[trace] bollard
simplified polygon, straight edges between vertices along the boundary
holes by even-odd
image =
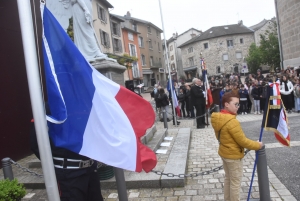
[[[163,116],[164,124],[164,128],[168,128],[167,119],[166,110],[164,107],[163,112]]]
[[[214,112],[220,112],[220,108],[219,105],[215,105]]]
[[[118,196],[120,201],[128,201],[127,193],[126,189],[126,185],[125,180],[124,173],[123,169],[118,168],[114,167],[114,172],[117,186]]]
[[[260,201],[271,201],[270,195],[269,184],[268,174],[267,165],[267,160],[265,150],[265,144],[259,151],[258,149],[257,158],[257,168],[258,180],[260,197]]]
[[[11,159],[7,157],[7,158],[2,159],[2,164],[4,177],[5,179],[9,178],[7,179],[12,180],[14,179],[11,163],[10,160]]]

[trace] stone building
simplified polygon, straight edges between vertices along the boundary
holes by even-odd
[[[171,73],[173,77],[173,81],[179,79],[184,76],[185,76],[183,69],[181,51],[181,49],[177,47],[202,33],[198,30],[194,28],[191,28],[179,35],[175,32],[172,37],[168,40],[166,42],[169,55],[168,56]],[[168,69],[166,53],[165,48],[164,40],[162,40],[163,45],[164,61],[166,72],[167,73],[168,73]]]
[[[261,40],[260,35],[262,35],[269,31],[269,32],[273,32],[277,33],[277,31],[276,18],[272,18],[271,20],[267,20],[265,19],[263,20],[257,24],[249,27],[251,29],[254,31],[254,35],[255,41],[256,46],[260,46],[260,42]]]
[[[299,19],[300,11],[300,0],[275,0],[275,4],[276,10],[279,33],[279,39],[281,46],[280,50],[282,54],[283,67],[285,68],[289,66],[293,67],[300,66],[300,17]]]
[[[254,31],[243,25],[241,20],[238,24],[228,25],[213,27],[204,32],[200,36],[195,37],[179,46],[177,47],[182,49],[181,50],[183,65],[183,70],[185,73],[187,78],[191,79],[196,76],[200,73],[200,61],[201,53],[207,66],[208,74],[213,75],[223,73],[230,74],[228,73],[240,72],[246,65],[244,58],[247,56],[250,45],[254,42]]]

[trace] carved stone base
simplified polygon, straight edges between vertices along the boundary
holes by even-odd
[[[123,73],[126,69],[126,67],[121,65],[112,59],[110,59],[100,58],[90,62],[99,72],[104,73],[108,72]]]

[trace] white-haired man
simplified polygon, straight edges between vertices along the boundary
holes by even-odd
[[[195,106],[196,110],[196,116],[197,128],[200,129],[205,128],[205,116],[204,118],[205,110],[205,99],[204,92],[202,88],[202,82],[200,79],[196,78],[194,78],[192,82],[193,82],[194,85],[191,88],[191,101],[193,106]]]

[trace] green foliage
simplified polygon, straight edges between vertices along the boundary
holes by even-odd
[[[15,179],[11,181],[8,179],[4,180],[0,180],[0,201],[14,201],[19,200],[25,196],[26,192],[25,187],[21,184],[18,183],[17,179]]]
[[[67,33],[71,39],[73,41],[74,41],[74,37],[73,24],[73,17],[72,17],[70,18],[69,19],[69,25],[67,29]]]
[[[136,57],[131,56],[125,53],[126,54],[124,54],[121,56],[109,54],[107,54],[109,58],[111,58],[116,59],[119,64],[124,66],[128,69],[132,68],[132,63],[138,61],[138,58]]]
[[[262,62],[262,58],[261,51],[259,47],[257,47],[255,43],[252,43],[250,46],[249,50],[249,54],[247,58],[246,59],[248,66],[250,72],[252,73],[256,73],[257,69],[258,69]]]
[[[251,73],[256,73],[256,72],[260,65],[265,64],[274,67],[280,67],[280,55],[279,46],[276,23],[271,23],[270,27],[270,30],[268,30],[263,34],[260,35],[261,40],[260,41],[260,45],[258,48],[254,43],[250,45],[248,57],[246,57],[246,59],[249,69]]]
[[[276,67],[279,67],[280,65],[280,54],[279,47],[278,38],[276,33],[270,33],[267,35],[261,35],[261,39],[260,46],[261,51],[262,63],[265,64]]]

